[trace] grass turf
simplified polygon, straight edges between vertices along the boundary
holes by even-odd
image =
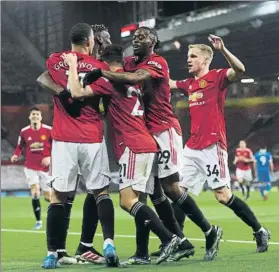
[[[215,261],[211,262],[203,262],[204,248],[203,234],[191,221],[186,220],[184,232],[196,247],[196,253],[193,258],[185,259],[175,263],[166,263],[156,266],[154,260],[152,265],[144,266],[134,266],[117,270],[138,272],[157,271],[167,272],[170,268],[174,272],[186,271],[197,272],[242,272],[247,271],[260,272],[264,271],[279,272],[279,218],[278,211],[279,201],[278,192],[271,193],[268,201],[263,202],[258,192],[253,192],[249,204],[263,225],[270,229],[273,239],[268,252],[261,254],[255,254],[256,247],[252,239],[252,230],[236,217],[231,210],[217,203],[211,192],[205,192],[195,199],[211,223],[220,225],[224,231],[223,241],[220,245],[220,251]],[[34,223],[34,218],[31,206],[31,198],[24,198],[7,197],[1,199],[1,206],[2,214],[1,223],[2,271],[42,271],[41,265],[46,253],[46,245],[45,228],[41,231],[23,232],[31,230]],[[112,197],[115,204],[116,230],[115,242],[120,260],[124,260],[135,252],[135,233],[134,220],[119,207],[118,195],[113,193]],[[74,254],[79,241],[81,228],[82,210],[85,195],[78,195],[72,209],[70,232],[67,242],[67,250],[69,254]],[[60,267],[59,271],[85,271],[100,270],[105,272],[110,269],[99,265],[78,265]],[[100,225],[99,227],[94,242],[95,249],[102,250],[102,240]],[[156,251],[160,243],[154,236],[150,241],[150,251]],[[45,223],[47,204],[42,199],[43,221]]]

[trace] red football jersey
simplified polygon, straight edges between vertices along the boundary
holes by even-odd
[[[44,167],[41,163],[43,158],[51,156],[51,144],[52,140],[51,135],[51,127],[44,124],[42,124],[40,129],[36,130],[32,129],[30,125],[22,129],[19,136],[17,146],[15,150],[14,155],[20,156],[24,148],[25,150],[25,168],[32,169],[38,171],[43,171],[47,172],[49,169],[49,167]]]
[[[235,152],[235,156],[238,157],[243,157],[247,159],[249,159],[253,158],[253,152],[248,148],[240,149],[242,148],[237,148]],[[247,170],[251,169],[251,163],[242,161],[237,161],[236,166],[236,168],[243,170]]]
[[[145,82],[143,88],[143,98],[145,109],[147,126],[151,133],[155,133],[162,132],[172,127],[176,129],[177,133],[182,134],[181,127],[176,115],[172,112],[171,97],[169,83],[169,69],[166,60],[162,57],[156,54],[153,54],[142,62],[138,63],[137,61],[137,57],[128,57],[124,59],[125,67],[125,71],[130,72],[135,72],[136,70],[143,69],[147,70],[151,75],[152,79],[148,82]]]
[[[146,126],[144,116],[144,111],[141,102],[141,94],[140,89],[136,86],[112,85],[106,78],[102,78],[90,85],[94,93],[98,95],[106,95],[110,97],[107,117],[111,129],[114,152],[118,161],[127,147],[135,153],[146,153],[157,152],[158,150],[156,142],[149,132]]]
[[[100,116],[99,109],[99,105],[100,97],[87,98],[83,100],[75,100],[71,98],[70,93],[69,96],[54,96],[54,112],[52,136],[55,140],[67,142],[86,143],[100,143],[103,139],[103,123]],[[64,62],[61,56],[64,53],[68,53],[72,51],[64,51],[66,52],[55,53],[50,56],[46,63],[48,71],[55,82],[59,85],[66,89],[67,88],[68,72],[68,67]],[[86,73],[97,68],[108,69],[107,64],[99,61],[88,55],[74,52],[78,57],[78,72],[81,79],[85,76]]]
[[[189,139],[186,144],[189,148],[196,149],[203,149],[215,143],[220,143],[221,147],[227,149],[226,132],[224,114],[225,99],[226,93],[226,89],[229,83],[227,76],[227,69],[221,69],[217,70],[215,69],[210,71],[202,77],[196,80],[192,78],[175,82],[177,83],[177,88],[183,90],[189,98],[189,103],[191,122],[191,134]]]

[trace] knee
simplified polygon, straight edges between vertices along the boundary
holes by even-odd
[[[96,200],[99,196],[104,195],[109,195],[109,187],[106,187],[101,189],[95,190],[94,189],[93,193]]]
[[[129,199],[123,196],[122,197],[120,193],[120,205],[123,210],[127,212],[130,212],[135,203],[138,202],[138,199]]]
[[[147,204],[147,194],[145,193],[140,193],[139,196],[139,201],[145,204]]]
[[[231,190],[227,187],[222,187],[215,190],[215,196],[218,202],[225,205],[228,203],[232,196],[232,194]]]
[[[52,189],[50,193],[50,200],[51,204],[54,204],[65,203],[66,200],[68,195],[68,192],[60,192],[53,189]]]
[[[162,180],[162,185],[165,193],[172,201],[176,201],[180,198],[181,192],[180,188],[178,184],[178,182],[164,182],[164,180]]]
[[[40,196],[40,189],[39,184],[35,184],[31,186],[31,192],[32,198],[39,198]]]
[[[45,201],[50,202],[50,193],[51,192],[47,191],[43,193]]]

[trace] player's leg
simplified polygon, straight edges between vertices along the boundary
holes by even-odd
[[[181,242],[179,246],[179,250],[168,259],[168,261],[177,261],[184,257],[188,257],[194,255],[195,250],[194,247],[187,239],[184,235],[175,217],[173,208],[169,200],[166,196],[163,190],[161,183],[158,179],[155,179],[155,183],[154,192],[150,197],[158,215],[160,219],[167,228],[169,230],[176,235],[181,238]]]
[[[270,192],[271,188],[271,179],[269,171],[258,171],[258,179],[260,183],[261,181],[260,191],[262,196],[265,201],[268,199],[268,193]]]
[[[191,182],[191,178],[194,178],[194,186],[201,190],[204,182],[205,178],[200,176],[195,165],[193,165],[192,159],[188,159],[190,163],[186,163],[185,167],[185,161],[183,157],[182,141],[182,137],[176,133],[175,129],[171,129],[162,133],[158,136],[154,136],[159,146],[161,151],[158,162],[159,170],[158,174],[165,193],[173,202],[177,204],[186,215],[196,224],[202,229],[206,236],[208,246],[215,248],[214,246],[219,239],[219,232],[218,228],[212,227],[196,204],[193,198],[187,194],[187,191],[181,189],[179,184],[180,178],[179,172],[181,172],[183,168],[187,174],[186,178],[187,182]]]
[[[180,187],[184,194],[184,206],[187,216],[204,232],[206,240],[206,249],[205,260],[213,260],[217,255],[219,248],[219,244],[222,237],[223,231],[220,227],[215,225],[211,225],[205,217],[197,205],[195,201],[188,192],[190,192],[197,196],[201,192],[205,182],[209,177],[209,169],[208,160],[207,149],[201,150],[195,150],[185,147],[183,153],[184,154],[183,161],[182,180],[180,183]],[[208,147],[210,153],[212,147]],[[210,171],[214,172],[214,168]]]
[[[174,212],[172,206],[164,193],[161,185],[157,177],[155,177],[155,184],[154,193],[150,197],[152,201],[160,220],[161,220],[164,225],[171,233],[175,234],[182,239],[180,247],[183,251],[183,255],[181,251],[179,257],[180,258],[185,257],[193,254],[193,246],[189,242],[184,236],[175,217]],[[129,258],[130,264],[150,264],[150,259],[148,255],[149,232],[149,228],[145,224],[141,224],[136,221],[136,226],[137,232],[136,236],[137,246],[137,251],[133,256]],[[161,249],[156,252],[150,255],[153,256],[159,257],[161,253]],[[143,202],[146,204],[146,201]]]
[[[76,259],[68,255],[66,251],[66,242],[69,226],[70,221],[70,217],[72,206],[75,196],[75,191],[62,195],[62,198],[65,211],[65,229],[63,237],[62,237],[60,242],[59,247],[57,250],[58,256],[58,263],[61,265],[75,264],[76,263]],[[40,181],[40,185],[42,190],[47,193],[50,193],[50,185],[53,179],[53,178],[50,174],[51,170],[50,168],[50,173],[41,171],[39,173]],[[75,181],[76,187],[78,184],[78,179],[76,179],[76,183]]]
[[[106,146],[104,140],[102,143],[80,144],[79,149],[79,155],[80,169],[85,181],[86,186],[88,191],[94,193],[95,198],[100,222],[102,227],[104,240],[104,256],[106,260],[108,266],[118,266],[119,264],[118,256],[117,256],[114,244],[114,210],[113,203],[110,197],[109,192],[110,177],[109,164]]]
[[[159,217],[162,221],[165,226],[173,233],[175,234],[182,239],[183,237],[184,239],[184,234],[179,226],[174,214],[174,211],[170,202],[166,196],[164,192],[161,184],[158,178],[156,176],[155,178],[154,188],[154,192],[150,197],[150,198],[154,206]]]
[[[121,181],[119,186],[120,192],[120,204],[123,209],[131,214],[139,225],[147,225],[160,239],[163,245],[160,256],[157,261],[158,264],[167,259],[176,248],[180,242],[179,238],[168,230],[153,210],[143,203],[139,201],[139,192],[152,194],[154,186],[154,178],[150,176],[154,160],[155,154],[151,153],[141,154],[136,154],[126,148],[122,156],[119,161],[121,172],[120,171]]]
[[[173,202],[171,203],[174,213],[174,215],[180,228],[182,231],[183,233],[185,218],[186,220],[186,216],[185,214],[181,209],[177,203]],[[153,252],[149,255],[152,256],[159,256],[160,254],[160,250]]]
[[[57,251],[60,250],[64,250],[65,246],[65,240],[67,229],[67,223],[65,211],[65,202],[69,194],[70,193],[75,191],[76,185],[76,179],[78,171],[77,148],[77,144],[57,141],[53,141],[52,148],[52,156],[51,165],[53,181],[51,183],[52,190],[51,191],[51,202],[48,209],[47,216],[47,243],[48,253],[42,265],[43,268],[48,269],[52,269],[57,267],[57,264],[71,264],[76,263],[76,259],[69,257],[65,251]]]
[[[238,169],[237,167],[236,172],[236,178],[240,187],[242,192],[242,196],[245,197],[244,181],[244,170]]]
[[[143,222],[139,222],[135,219],[136,233],[136,250],[135,254],[130,257],[126,263],[138,265],[139,264],[150,264],[151,260],[149,256],[149,252],[148,248],[149,244],[149,240],[150,228]],[[144,203],[146,206],[147,202],[147,194],[139,192],[139,197],[138,195],[139,202]],[[159,257],[160,255],[160,251],[158,255]]]
[[[35,225],[34,225],[33,229],[37,230],[42,228],[41,213],[40,195],[40,191],[39,178],[38,171],[32,170],[33,169],[24,168],[24,170],[30,190],[32,199],[32,206],[36,221]]]
[[[185,213],[183,212],[177,203],[173,202],[171,204],[173,208],[175,217],[181,230],[183,231],[184,227],[184,224],[186,217]]]
[[[253,170],[249,169],[245,171],[245,184],[247,193],[246,195],[246,199],[247,201],[250,197],[250,185],[253,179],[252,172],[252,171]]]
[[[94,194],[90,192],[88,192],[85,199],[83,207],[82,229],[80,242],[77,249],[75,254],[77,259],[82,262],[89,262],[99,264],[105,263],[105,260],[101,253],[98,252],[93,246],[93,240],[97,229],[99,218],[97,206]]]
[[[50,190],[46,191],[43,191],[44,200],[47,202],[50,202]]]
[[[261,183],[259,186],[259,191],[264,201],[265,196],[264,198],[265,194],[265,185]]]
[[[268,194],[270,193],[271,189],[271,183],[269,182],[265,182],[264,191],[264,199],[265,201],[268,200]]]
[[[265,252],[268,248],[268,241],[270,238],[270,233],[267,229],[263,228],[250,208],[245,202],[233,194],[230,188],[230,178],[228,166],[228,157],[227,152],[216,145],[217,149],[217,158],[213,157],[211,159],[212,162],[216,161],[216,166],[218,161],[218,167],[216,167],[218,174],[214,176],[211,175],[208,182],[209,185],[215,192],[216,199],[222,204],[233,210],[236,215],[245,223],[253,229],[255,238],[257,243],[257,252]]]
[[[34,213],[36,219],[36,223],[33,229],[37,230],[42,228],[41,212],[40,195],[40,188],[39,184],[34,184],[30,186],[31,191],[32,201],[32,205]]]

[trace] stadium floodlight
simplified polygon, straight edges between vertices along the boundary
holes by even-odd
[[[241,83],[254,83],[254,79],[252,78],[248,78],[244,79],[241,79]]]

